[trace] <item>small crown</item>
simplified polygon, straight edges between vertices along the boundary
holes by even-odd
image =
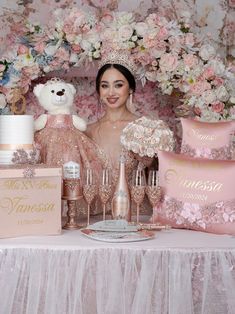
[[[118,64],[123,66],[129,70],[133,76],[135,76],[137,71],[137,68],[133,60],[132,59],[131,55],[124,51],[117,50],[117,51],[108,52],[106,56],[103,57],[99,64],[98,70],[99,69],[105,65],[108,64]]]
[[[61,82],[65,82],[65,81],[59,78],[55,77],[52,78],[45,83],[46,86],[52,84]]]

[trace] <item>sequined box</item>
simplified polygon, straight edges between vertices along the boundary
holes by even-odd
[[[0,238],[33,235],[52,235],[61,233],[61,191],[62,171],[61,167],[54,167],[54,168],[43,165],[24,165],[20,166],[0,166]]]

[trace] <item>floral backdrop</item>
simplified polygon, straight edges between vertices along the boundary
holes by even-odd
[[[231,56],[235,57],[235,43],[234,39],[235,33],[235,0],[143,0],[133,0],[129,1],[123,0],[39,0],[1,0],[0,12],[5,15],[1,17],[0,25],[1,31],[1,39],[4,39],[6,34],[10,27],[9,24],[13,21],[19,21],[21,14],[29,17],[31,21],[37,21],[44,24],[48,23],[50,16],[50,12],[57,8],[63,8],[71,6],[77,6],[90,12],[99,11],[104,8],[109,10],[134,12],[138,15],[140,20],[146,17],[149,13],[158,12],[172,19],[178,18],[181,12],[188,11],[192,14],[191,19],[195,29],[203,34],[210,33],[212,39],[222,55],[227,57]],[[14,18],[11,14],[14,9]],[[7,47],[1,47],[1,51]]]
[[[107,47],[114,49],[120,48],[131,51],[133,57],[138,64],[138,74],[139,82],[132,111],[140,115],[144,114],[162,118],[169,123],[176,135],[180,137],[180,127],[174,120],[181,116],[197,115],[200,119],[214,121],[235,118],[234,65],[234,36],[235,25],[234,20],[235,0],[214,0],[212,6],[211,1],[193,0],[165,0],[131,1],[111,0],[51,1],[47,0],[35,1],[8,1],[2,1],[1,38],[6,44],[1,46],[0,73],[0,104],[2,113],[9,108],[3,102],[9,103],[24,93],[27,101],[27,111],[37,116],[41,111],[32,93],[32,89],[35,84],[55,74],[73,83],[78,91],[75,103],[76,112],[93,122],[103,111],[99,106],[94,87],[95,60],[99,59],[101,55],[107,53]],[[79,70],[82,64],[83,74]]]

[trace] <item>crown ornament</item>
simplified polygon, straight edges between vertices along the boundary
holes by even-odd
[[[57,77],[52,77],[51,79],[47,80],[47,82],[45,84],[46,86],[51,84],[60,83],[64,83],[66,82],[62,79]]]
[[[107,64],[116,64],[121,65],[128,69],[134,77],[137,73],[137,67],[133,60],[132,59],[131,55],[125,51],[115,50],[116,51],[107,52],[107,54],[103,57],[99,63],[98,70]]]

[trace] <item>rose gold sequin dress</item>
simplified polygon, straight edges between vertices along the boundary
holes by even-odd
[[[91,140],[83,133],[75,128],[72,121],[72,115],[60,114],[62,115],[48,115],[46,126],[41,130],[35,133],[35,142],[40,145],[41,162],[53,166],[61,166],[65,163],[69,161],[73,161],[79,163],[81,167],[81,170],[89,166],[99,168],[96,158],[94,154],[93,144]]]
[[[119,174],[119,162],[114,163],[109,157],[104,150],[95,143],[94,144],[95,153],[98,165],[102,165],[101,166],[98,171],[103,168],[111,169],[112,179],[112,185],[114,190]],[[135,155],[130,151],[128,151],[123,148],[120,154],[124,155],[126,160],[125,163],[126,176],[130,186],[133,170],[137,169],[138,165],[139,166],[144,168],[149,162],[149,159],[145,160],[145,158],[140,158],[141,162],[137,160]],[[141,213],[151,215],[152,210],[146,196],[145,199],[141,206]],[[97,198],[95,203],[91,210],[91,214],[97,214],[101,213],[102,207],[99,198]],[[110,200],[107,205],[107,213],[111,211]],[[136,210],[135,204],[132,209],[132,214],[135,214]],[[97,173],[99,178],[101,177],[101,173]]]

